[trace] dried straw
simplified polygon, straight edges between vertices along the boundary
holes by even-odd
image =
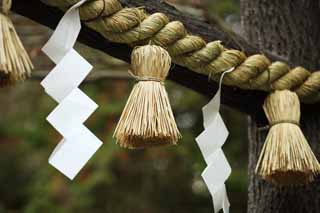
[[[19,80],[23,80],[30,75],[33,68],[32,63],[19,38],[16,32],[12,22],[8,16],[9,11],[11,7],[11,0],[2,0],[2,10],[0,13],[0,88],[11,84]]]
[[[125,148],[136,149],[159,145],[177,144],[178,139],[182,137],[181,136],[177,127],[175,121],[167,94],[163,82],[167,76],[171,65],[171,58],[166,50],[156,45],[147,45],[136,48],[133,52],[132,57],[131,74],[135,77],[138,82],[134,87],[130,95],[115,131],[114,135],[119,145]]]
[[[319,174],[320,168],[319,163],[311,149],[299,126],[300,114],[300,104],[297,94],[288,90],[282,90],[271,93],[266,99],[263,107],[271,127],[265,142],[257,164],[256,171],[263,178],[276,184],[277,185],[299,185],[308,183],[313,181],[315,175]]]
[[[320,101],[320,71],[310,72],[301,67],[292,69],[286,64],[282,62],[272,62],[265,56],[260,54],[247,57],[242,51],[236,50],[231,50],[223,46],[220,41],[212,41],[208,43],[201,37],[190,34],[182,22],[169,19],[167,15],[160,13],[148,14],[142,7],[123,7],[122,3],[126,1],[125,6],[131,5],[128,1],[112,0],[91,0],[80,6],[80,15],[82,19],[88,27],[98,32],[108,40],[119,43],[125,43],[132,47],[138,45],[144,44],[150,41],[154,44],[164,47],[168,51],[172,58],[173,62],[201,74],[208,75],[210,79],[218,81],[221,73],[233,67],[237,67],[234,71],[226,76],[223,82],[226,85],[236,86],[244,89],[261,90],[267,91],[288,89],[296,92],[302,102],[309,103]],[[43,0],[44,3],[65,10],[81,0]],[[88,22],[85,20],[93,20]]]

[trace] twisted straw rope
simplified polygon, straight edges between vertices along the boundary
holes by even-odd
[[[221,73],[233,67],[237,67],[234,71],[226,75],[223,83],[227,85],[239,87],[245,89],[260,90],[267,91],[288,89],[295,92],[303,102],[310,103],[316,102],[320,100],[320,71],[312,73],[302,67],[298,67],[291,69],[287,64],[278,61],[271,63],[269,59],[264,55],[258,54],[247,57],[244,53],[238,50],[230,49],[226,49],[219,40],[207,43],[200,37],[188,34],[183,24],[178,21],[170,21],[166,15],[161,13],[156,13],[149,15],[141,8],[123,8],[119,0],[89,0],[80,9],[80,15],[82,20],[92,20],[86,23],[87,26],[100,33],[110,41],[120,43],[125,43],[133,46],[145,44],[151,41],[152,43],[166,48],[176,64],[186,67],[198,73],[208,75],[210,79],[217,80]],[[45,0],[46,4],[58,7],[64,10],[70,6],[78,2],[80,0]]]

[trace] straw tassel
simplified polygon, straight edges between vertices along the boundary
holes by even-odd
[[[2,10],[0,13],[0,87],[3,87],[12,84],[17,81],[23,80],[30,75],[33,68],[32,63],[19,38],[16,32],[12,22],[8,16],[12,4],[11,0],[2,0]]]
[[[300,103],[298,97],[295,93],[288,90],[274,91],[266,98],[263,108],[270,124],[270,129],[262,150],[257,164],[256,171],[263,178],[277,185],[301,185],[306,184],[314,180],[315,175],[319,174],[320,166],[299,126],[300,116]]]
[[[133,88],[115,131],[114,136],[120,146],[125,148],[136,149],[159,145],[177,144],[178,139],[182,137],[181,136],[177,127],[172,111],[166,90],[163,82],[167,76],[171,65],[171,58],[166,50],[156,45],[147,45],[136,48],[133,52],[131,60],[132,62],[130,73],[135,77],[138,82]]]

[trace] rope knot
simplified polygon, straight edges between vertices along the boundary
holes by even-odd
[[[270,128],[276,125],[286,123],[295,125],[300,127],[300,125],[298,121],[294,120],[287,119],[285,120],[281,120],[270,122]]]
[[[135,75],[130,69],[128,72],[130,75],[131,76],[137,81],[139,82],[140,81],[148,81],[159,82],[163,84],[164,82],[164,80],[157,77],[149,76],[141,76]]]

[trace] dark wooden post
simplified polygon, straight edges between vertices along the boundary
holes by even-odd
[[[277,54],[287,57],[292,64],[298,64],[307,68],[314,70],[318,68],[320,63],[320,52],[318,47],[320,47],[320,28],[319,21],[320,15],[319,2],[315,1],[297,0],[271,1],[265,0],[241,0],[242,23],[244,27],[245,35],[248,41],[255,44],[262,51],[266,49],[273,51]],[[248,212],[251,213],[313,213],[320,212],[320,182],[319,178],[312,184],[306,187],[278,188],[262,180],[254,174],[255,166],[267,132],[257,127],[265,125],[265,119],[261,116],[253,116],[250,118],[249,137],[249,178],[248,201]],[[320,159],[320,115],[315,106],[304,106],[302,113],[302,128],[310,144],[318,159]]]

